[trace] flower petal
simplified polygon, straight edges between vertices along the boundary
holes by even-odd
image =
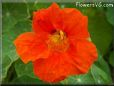
[[[45,9],[41,9],[33,13],[33,18],[32,25],[33,29],[36,33],[40,33],[42,31],[50,33],[50,32],[54,30],[54,28],[49,18],[48,11]]]
[[[76,9],[70,8],[65,8],[61,11],[63,11],[63,18],[64,30],[67,34],[69,36],[72,38],[72,36],[75,36],[75,38],[88,38],[89,37],[88,26],[88,20],[87,16],[82,15],[80,11]]]
[[[71,57],[75,64],[75,65],[78,69],[79,70],[83,73],[87,73],[94,61],[96,61],[98,56],[97,53],[97,51],[95,45],[93,43],[86,40],[78,40],[73,42],[72,42],[68,51],[67,50],[68,56],[70,56]]]
[[[50,56],[46,59],[39,59],[34,62],[34,72],[36,76],[37,76],[42,80],[46,82],[57,82],[64,79],[69,75],[75,74],[79,74],[81,72],[77,70],[78,69],[74,67],[76,66],[72,65],[73,64],[69,61],[71,60],[70,57],[69,57],[65,55],[67,54],[63,53],[52,52]]]
[[[45,43],[46,37],[46,33],[44,36],[40,36],[40,35],[41,34],[37,35],[32,32],[28,32],[24,33],[17,37],[17,38],[14,42],[14,43],[16,47],[17,52],[20,56],[20,57],[24,63],[27,63],[29,61],[35,61],[37,59],[42,58],[46,58],[47,56],[45,55],[48,55],[47,45]]]
[[[38,33],[39,32],[42,30],[43,31],[51,33],[52,32],[58,28],[61,28],[62,26],[61,20],[62,22],[62,20],[60,16],[61,16],[60,10],[61,11],[59,7],[56,3],[53,3],[49,8],[45,9],[41,9],[33,13],[33,24],[32,24],[34,31]]]
[[[47,10],[49,11],[50,19],[55,29],[62,29],[63,27],[62,13],[61,9],[59,7],[56,3],[53,3]]]

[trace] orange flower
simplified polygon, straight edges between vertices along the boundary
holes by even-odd
[[[46,9],[42,9],[37,11],[33,13],[33,22],[32,24],[34,32],[27,32],[20,35],[14,42],[17,52],[20,56],[23,62],[26,63],[30,61],[32,61],[34,66],[34,71],[35,75],[39,77],[42,80],[46,82],[57,82],[64,79],[68,76],[70,75],[81,74],[87,73],[93,63],[97,58],[97,51],[95,46],[92,42],[87,39],[91,37],[90,36],[88,30],[88,20],[87,16],[84,16],[79,10],[72,8],[68,8],[60,9],[58,5],[55,3],[53,3],[50,7]]]

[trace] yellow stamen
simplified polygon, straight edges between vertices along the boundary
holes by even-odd
[[[57,43],[63,40],[65,36],[64,32],[60,30],[61,31],[58,31],[52,35],[51,36],[50,38],[52,39],[50,40],[54,42]]]
[[[56,43],[59,41],[60,37],[58,34],[54,34],[56,35],[51,36],[51,41],[55,42]]]
[[[66,51],[69,45],[68,42],[68,40],[65,34],[62,30],[58,30],[60,31],[57,31],[49,36],[49,40],[47,42],[49,49],[56,51]]]
[[[60,30],[60,39],[63,40],[64,36],[64,32]]]

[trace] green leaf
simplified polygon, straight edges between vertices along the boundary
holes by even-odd
[[[15,69],[17,74],[17,78],[13,80],[15,81],[13,82],[16,82],[20,83],[18,82],[25,83],[29,83],[27,82],[31,83],[35,83],[36,85],[36,83],[40,84],[44,84],[41,80],[37,79],[39,78],[35,76],[33,72],[33,66],[31,62],[30,62],[26,64],[24,64],[20,59],[16,61],[14,67],[15,65]]]
[[[27,20],[27,15],[26,6],[25,4],[13,3],[3,3],[2,6],[3,6],[2,9],[3,11],[2,16],[3,14],[2,18],[3,22],[2,25],[3,23],[2,38],[2,71],[3,69],[2,74],[2,79],[4,79],[6,77],[8,69],[10,68],[11,64],[17,60],[18,59],[18,55],[16,53],[15,47],[13,43],[13,42],[19,34],[20,34],[27,31],[31,31],[31,21],[29,20]]]
[[[25,75],[35,78],[38,78],[36,77],[35,76],[33,72],[33,68],[32,63],[28,62],[30,63],[24,64],[20,59],[16,61],[15,64],[15,69],[18,77]]]
[[[60,82],[65,85],[71,84],[73,85],[80,84],[94,84],[95,82],[93,78],[91,73],[86,73],[88,74],[80,75],[70,76],[66,79]]]
[[[114,51],[112,51],[109,57],[109,62],[114,68]]]
[[[103,70],[97,66],[96,65],[92,65],[91,69],[91,73],[93,77],[96,84],[111,84],[111,80],[112,81],[110,77],[109,78],[109,74],[108,74]]]
[[[39,84],[37,85],[42,84],[46,84],[41,81],[35,78],[29,77],[31,76],[24,75],[16,78],[11,82],[9,83],[15,84],[19,83],[20,84],[33,84],[31,85],[35,84]]]
[[[34,7],[36,10],[44,8],[48,8],[51,4],[52,3],[44,3],[46,4],[42,3],[38,3],[38,2],[34,4]]]
[[[94,15],[92,16],[89,14],[88,13],[89,18],[88,16],[89,20],[88,19],[89,25],[88,23],[89,27],[89,30],[91,37],[92,40],[95,44],[98,50],[100,50],[103,55],[106,54],[107,50],[109,47],[112,40],[112,26],[111,28],[110,24],[107,23],[104,13],[98,11],[94,9],[92,9],[91,8],[90,13],[93,11],[95,11]]]
[[[74,84],[72,85],[77,84],[111,84],[112,83],[112,79],[111,78],[109,69],[108,65],[103,59],[100,54],[99,52],[99,56],[98,59],[91,67],[88,73],[86,74],[77,75],[73,76],[70,76],[66,79],[60,82],[63,84]]]
[[[102,69],[103,70],[108,74],[110,75],[111,74],[110,71],[109,67],[107,63],[103,58],[100,52],[101,51],[98,51],[98,55],[99,55],[98,59],[95,63],[95,65]]]
[[[6,77],[7,73],[8,70],[12,63],[11,64],[11,59],[7,56],[5,57],[3,57],[2,60],[2,79],[4,79]]]
[[[106,15],[108,22],[114,26],[114,7],[110,8],[107,8]]]
[[[3,9],[3,14],[6,13],[8,15],[10,15],[16,19],[16,21],[28,18],[27,6],[26,3],[3,3],[3,6],[2,4],[4,11]],[[12,23],[14,23],[13,21]]]

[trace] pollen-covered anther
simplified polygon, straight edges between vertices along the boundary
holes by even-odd
[[[49,36],[49,38],[47,42],[48,46],[51,50],[62,51],[66,51],[68,47],[69,43],[68,45],[68,40],[65,33],[61,30],[59,31],[57,31]]]

